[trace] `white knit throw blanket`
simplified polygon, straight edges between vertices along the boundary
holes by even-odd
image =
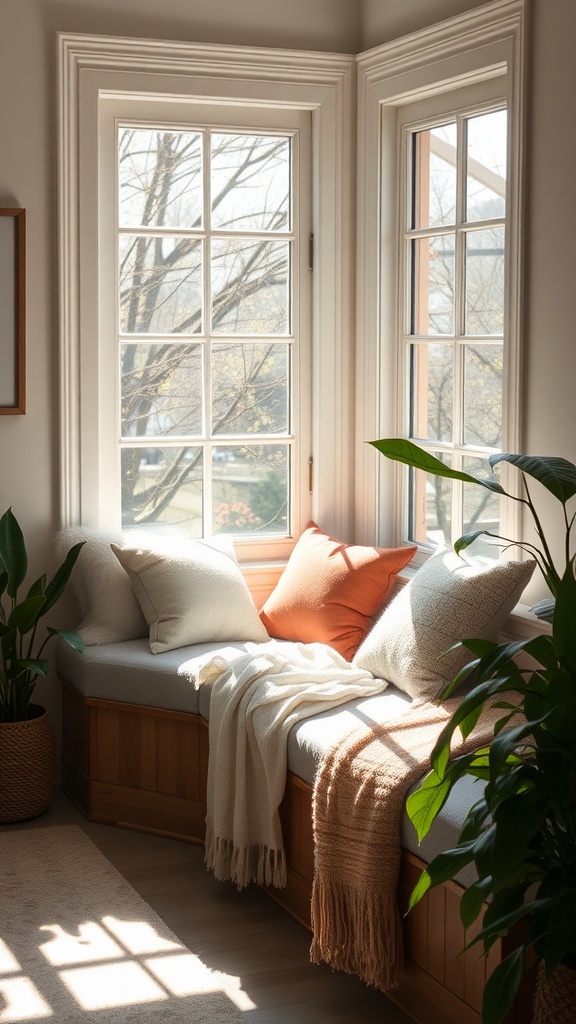
[[[216,656],[201,666],[195,682],[196,687],[212,682],[210,706],[205,862],[219,880],[234,880],[240,890],[252,882],[280,887],[286,886],[286,862],[279,815],[279,808],[286,784],[288,732],[296,722],[357,697],[381,692],[388,684],[348,662],[333,649],[323,644],[304,644],[272,640],[266,643],[248,644],[248,650],[228,659]]]

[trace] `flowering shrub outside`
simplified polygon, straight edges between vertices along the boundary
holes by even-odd
[[[214,527],[216,532],[247,532],[258,529],[262,525],[262,521],[257,515],[256,517],[247,503],[239,501],[232,502],[222,503],[216,507],[214,519]]]

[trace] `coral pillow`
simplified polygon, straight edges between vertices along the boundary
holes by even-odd
[[[384,604],[399,571],[405,567],[416,551],[416,546],[385,549],[344,543],[324,533],[315,523],[311,522],[298,540],[278,584],[260,611],[260,617],[270,635],[277,638],[308,643],[325,642],[350,661],[371,626],[371,618]]]

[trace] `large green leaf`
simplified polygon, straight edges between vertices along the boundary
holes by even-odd
[[[476,920],[482,909],[487,896],[492,892],[492,878],[488,875],[487,877],[472,884],[464,890],[460,903],[460,913],[461,919],[466,929]]]
[[[436,856],[423,872],[411,895],[407,913],[420,900],[431,887],[440,884],[453,878],[455,874],[474,859],[476,842],[471,842],[443,852]]]
[[[520,947],[508,956],[497,966],[488,979],[484,990],[482,1008],[482,1016],[483,1024],[501,1024],[513,1002],[524,973],[524,947]]]
[[[79,542],[69,550],[64,561],[46,587],[46,604],[41,615],[45,615],[59,599],[64,591],[70,579],[73,569],[81,550],[85,542]]]
[[[18,589],[21,585],[26,575],[28,564],[26,548],[22,531],[10,507],[0,518],[0,559],[3,564],[7,574],[7,585],[6,589],[9,597],[16,598]]]
[[[564,503],[576,494],[576,466],[561,457],[543,457],[513,454],[509,453],[501,453],[490,457],[489,461],[492,467],[503,461],[510,463],[524,473],[534,478],[560,501]]]
[[[49,663],[47,659],[30,658],[28,659],[23,659],[18,661],[15,667],[19,673],[22,671],[30,671],[35,675],[39,675],[44,677],[48,675]]]
[[[48,632],[50,636],[58,636],[74,649],[80,653],[84,652],[84,642],[81,636],[76,632],[48,627]]]
[[[564,573],[557,593],[553,627],[553,645],[556,656],[562,662],[574,673],[576,673],[576,629],[574,628],[576,603],[576,581],[573,562],[569,562]]]
[[[29,598],[16,605],[10,614],[8,624],[17,628],[20,633],[24,634],[33,628],[39,617],[45,604],[45,600],[44,596],[38,596]]]
[[[467,771],[474,758],[474,754],[468,754],[452,762],[447,772],[440,778],[435,770],[430,771],[424,778],[416,790],[409,795],[406,802],[407,813],[416,831],[419,844],[427,834],[434,820],[444,804],[453,786]]]
[[[367,442],[390,459],[434,475],[462,481],[468,483],[477,484],[500,494],[506,493],[496,480],[478,478],[463,472],[454,470],[411,441],[400,438],[390,438]]]

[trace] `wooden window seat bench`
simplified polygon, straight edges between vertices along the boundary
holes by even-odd
[[[58,670],[63,692],[63,789],[89,820],[147,832],[202,845],[205,833],[209,693],[195,690],[183,666],[215,647],[207,645],[176,650],[152,657],[146,639],[89,647],[81,656],[62,643],[58,648]],[[404,963],[399,986],[386,995],[419,1024],[481,1024],[481,1002],[486,976],[506,953],[505,939],[494,946],[486,960],[474,948],[463,954],[464,934],[459,914],[459,902],[467,880],[464,876],[432,890],[404,921]],[[288,882],[285,889],[266,889],[270,896],[305,927],[310,928],[310,903],[314,864],[314,848],[311,815],[314,766],[318,758],[318,720],[323,719],[321,731],[332,743],[342,729],[351,727],[341,716],[354,715],[354,701],[296,725],[289,736],[287,785],[280,813],[288,865]],[[446,846],[447,837],[455,838],[473,795],[465,790],[471,780],[464,780],[443,811],[443,833],[418,850],[413,828],[406,819],[402,833],[402,864],[398,892],[399,907],[402,911],[425,862]],[[525,984],[506,1024],[528,1024],[530,1017],[530,983]],[[396,700],[409,699],[395,690]]]

